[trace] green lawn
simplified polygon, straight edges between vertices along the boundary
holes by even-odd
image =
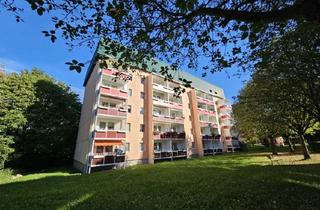
[[[30,174],[19,177],[13,178],[8,171],[0,173],[0,209],[136,209],[247,209],[287,209],[291,210],[304,209],[320,209],[320,155],[312,155],[313,160],[302,161],[302,155],[292,156],[279,156],[272,166],[266,157],[267,153],[236,153],[237,154],[201,158],[171,162],[165,162],[153,165],[141,165],[128,168],[124,170],[116,170],[100,172],[89,175],[81,175],[66,169],[54,170],[50,172]]]

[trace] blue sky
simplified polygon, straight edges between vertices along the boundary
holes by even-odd
[[[82,99],[84,87],[82,86],[86,70],[85,68],[80,74],[73,71],[69,71],[68,67],[65,62],[76,59],[82,62],[86,62],[90,60],[94,51],[85,47],[73,49],[72,51],[69,51],[63,40],[58,38],[57,42],[53,43],[41,33],[41,31],[51,29],[51,24],[50,19],[46,16],[39,16],[29,9],[27,7],[22,16],[25,22],[19,23],[16,22],[12,14],[5,12],[0,12],[0,23],[1,27],[0,40],[0,64],[5,65],[5,69],[10,72],[17,71],[24,69],[31,69],[32,67],[36,67],[46,72],[57,80],[62,81],[71,86],[71,87]],[[209,74],[204,79],[224,89],[226,97],[232,101],[232,97],[237,95],[243,85],[243,81],[249,77],[247,75],[243,75],[239,78],[235,76],[231,76],[237,71],[233,68],[225,72],[221,72],[213,74]],[[201,71],[196,72],[189,72],[201,78]]]

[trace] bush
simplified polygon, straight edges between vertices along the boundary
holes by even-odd
[[[320,153],[320,141],[313,141],[309,143],[309,145],[312,151],[316,153]]]

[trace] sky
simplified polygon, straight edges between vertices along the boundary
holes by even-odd
[[[42,70],[57,80],[65,83],[70,86],[73,91],[77,93],[82,101],[84,91],[83,82],[87,68],[85,67],[81,73],[70,71],[65,63],[73,59],[85,63],[91,60],[94,50],[86,47],[82,47],[76,48],[70,51],[62,38],[58,39],[54,44],[40,32],[51,29],[52,24],[48,16],[38,16],[35,12],[27,7],[22,15],[24,22],[17,23],[13,15],[4,11],[0,13],[0,24],[1,28],[0,35],[0,68],[3,64],[7,72],[18,72],[24,69],[29,69],[36,67]],[[209,82],[224,89],[225,95],[232,104],[233,98],[239,92],[248,76],[243,74],[240,78],[232,75],[238,70],[235,67],[226,71],[213,74],[208,74],[204,79]],[[192,74],[201,78],[201,70],[189,72]]]

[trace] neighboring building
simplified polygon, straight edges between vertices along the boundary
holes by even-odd
[[[160,74],[135,69],[126,73],[117,74],[127,80],[120,79],[114,80],[117,70],[112,68],[104,69],[99,68],[99,54],[101,46],[99,46],[89,68],[84,82],[85,90],[78,135],[74,158],[74,166],[86,174],[95,170],[141,163],[152,163],[162,160],[170,160],[214,154],[233,150],[232,143],[232,131],[233,121],[231,117],[231,107],[227,102],[222,89],[198,78],[184,72],[174,75],[175,82],[165,81]],[[188,88],[178,97],[174,97],[174,87],[180,86],[179,76],[192,81],[192,88]]]

